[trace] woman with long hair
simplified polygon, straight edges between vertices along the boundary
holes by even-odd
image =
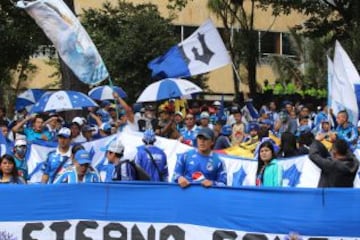
[[[276,155],[273,144],[269,141],[265,141],[260,144],[258,158],[258,166],[256,176],[256,185],[259,186],[274,186],[272,187],[282,186],[282,182],[283,178],[282,174],[283,170],[281,166],[277,163]]]
[[[8,154],[4,154],[0,159],[0,183],[5,183],[20,184],[24,184],[26,183],[24,179],[18,175],[18,171],[16,167],[15,161],[13,157],[14,156],[12,156]]]
[[[285,158],[289,157],[298,156],[299,154],[299,149],[298,151],[296,136],[290,132],[284,132],[281,136],[280,151],[279,149],[278,157],[281,158]]]

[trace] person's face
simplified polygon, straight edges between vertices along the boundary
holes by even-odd
[[[87,139],[91,139],[92,135],[92,131],[84,131],[82,132],[84,137]]]
[[[293,110],[292,110],[289,115],[290,117],[291,118],[296,119],[297,117],[296,112]]]
[[[250,134],[251,137],[255,137],[257,135],[258,131],[256,130],[250,130],[249,134]]]
[[[211,150],[211,149],[213,142],[211,139],[208,139],[203,136],[201,136],[201,135],[197,137],[197,141],[198,151],[201,153],[205,153],[205,154],[210,152]]]
[[[301,126],[308,125],[309,121],[309,119],[303,118],[305,119],[301,119],[300,124]]]
[[[58,144],[60,148],[65,148],[70,146],[71,139],[69,138],[71,137],[67,138],[62,136],[58,136]]]
[[[53,126],[51,127],[56,127],[58,123],[58,119],[59,118],[55,117],[49,122],[49,125]]]
[[[238,123],[242,122],[241,121],[242,116],[241,113],[235,113],[234,116],[235,121]]]
[[[109,113],[112,118],[116,118],[116,110],[114,108],[110,108],[109,111]]]
[[[107,158],[110,163],[114,163],[116,159],[116,156],[114,152],[108,151],[107,152]]]
[[[11,174],[14,168],[14,164],[10,161],[4,158],[1,163],[0,166],[1,170],[3,174]]]
[[[200,121],[201,126],[208,126],[209,122],[209,119],[207,118],[202,118]]]
[[[322,122],[322,129],[325,131],[329,131],[330,129],[330,124],[328,122],[324,122],[323,124]],[[359,131],[359,128],[358,129]]]
[[[160,115],[160,119],[163,120],[168,120],[169,118],[169,114],[165,112],[161,112]]]
[[[174,118],[175,122],[178,123],[182,122],[182,117],[178,114],[176,114]]]
[[[9,131],[7,127],[6,126],[2,126],[1,129],[2,133],[4,137],[7,137]]]
[[[309,114],[309,109],[307,107],[303,107],[300,113],[301,116],[308,116]]]
[[[276,110],[276,106],[275,102],[270,102],[269,107],[269,108],[271,111],[275,111]]]
[[[264,162],[268,162],[272,159],[273,155],[272,157],[272,152],[270,148],[266,147],[262,147],[260,150],[260,159]]]
[[[34,130],[38,132],[42,131],[42,127],[44,126],[42,126],[44,122],[43,119],[39,118],[36,118],[33,126]]]
[[[195,125],[195,120],[193,115],[187,115],[185,119],[186,126],[191,127]]]
[[[289,114],[293,109],[293,106],[290,104],[286,104],[285,108]]]
[[[27,150],[27,146],[25,145],[21,146],[16,146],[15,148],[15,152],[18,157],[23,158],[25,155]]]
[[[89,163],[84,163],[86,164],[77,164],[76,166],[78,175],[83,176],[84,176],[86,172],[89,167]]]
[[[80,132],[79,126],[75,124],[72,124],[70,129],[71,131],[71,135],[74,136],[78,136]]]
[[[347,122],[347,119],[345,114],[343,113],[339,113],[336,118],[337,123],[340,125],[342,125]]]
[[[145,113],[145,117],[150,119],[154,118],[155,114],[153,110],[146,110]]]

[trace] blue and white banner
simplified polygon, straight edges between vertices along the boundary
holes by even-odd
[[[316,188],[318,183],[321,171],[318,167],[309,160],[307,155],[302,156],[278,160],[279,164],[283,167],[283,186],[288,187],[303,187]],[[130,133],[124,132],[109,137],[89,142],[83,144],[90,153],[92,157],[92,166],[97,167],[107,165],[107,161],[104,150],[109,143],[116,138],[120,138],[125,147],[124,157],[127,159],[134,159],[138,146],[143,145],[142,138],[142,133],[134,132]],[[227,171],[227,178],[228,186],[254,186],[257,167],[257,160],[249,159],[227,155],[220,154],[220,158],[224,161]],[[31,178],[30,182],[36,183],[40,181],[42,174],[41,167],[47,157],[47,153],[56,149],[56,143],[50,143],[42,142],[42,145],[38,144],[31,144],[30,151],[28,155],[28,167]],[[187,145],[183,144],[176,140],[171,140],[166,138],[158,137],[155,145],[164,150],[167,156],[169,173],[169,176],[172,176],[178,156],[191,148]],[[354,183],[355,187],[360,187],[360,173],[358,173]],[[104,170],[99,172],[103,180],[105,179],[105,167]],[[357,156],[360,156],[358,149],[356,152]]]
[[[67,65],[82,82],[93,85],[105,80],[109,75],[109,74],[97,49],[87,33],[79,21],[67,6],[62,0],[47,0],[25,1],[21,0],[16,3],[17,7],[25,9],[28,14],[32,17],[47,36],[53,43],[62,59]]]
[[[152,71],[152,77],[159,79],[177,77],[188,77],[211,71],[231,63],[231,60],[220,35],[210,19],[202,25],[190,36],[182,42],[170,49],[166,54],[151,61],[148,66]]]
[[[286,239],[289,232],[297,232],[303,240],[348,239],[360,239],[360,212],[358,205],[360,194],[359,189],[310,189],[288,188],[264,188],[246,187],[238,188],[216,187],[207,189],[197,185],[183,189],[174,184],[129,183],[107,184],[89,184],[41,185],[0,185],[2,195],[0,202],[2,209],[0,216],[0,239],[44,239],[48,240],[67,239],[99,239],[174,240],[277,239]]]

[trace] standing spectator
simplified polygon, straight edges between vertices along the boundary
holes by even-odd
[[[331,140],[334,141],[337,139],[342,139],[346,141],[352,150],[355,150],[358,137],[358,132],[356,127],[350,122],[349,121],[349,117],[347,112],[345,111],[341,111],[337,113],[336,121],[338,125],[336,129],[336,135],[332,134],[330,136]]]
[[[26,183],[24,179],[20,176],[19,177],[14,158],[10,155],[6,154],[0,158],[0,183],[22,184],[24,184]]]
[[[150,177],[152,181],[157,181],[168,182],[168,175],[167,157],[163,150],[156,146],[154,146],[156,139],[154,131],[151,129],[147,129],[144,133],[142,140],[145,145],[138,147],[137,153],[135,158],[135,162],[145,170]]]
[[[58,146],[56,150],[49,153],[46,161],[43,166],[43,173],[41,181],[43,183],[53,183],[55,177],[59,174],[66,168],[72,164],[71,159],[71,149],[70,145],[71,139],[71,129],[64,127],[59,130],[58,135]]]
[[[74,158],[77,163],[77,164],[69,167],[62,173],[58,175],[54,181],[54,184],[61,183],[70,183],[68,184],[77,183],[89,183],[100,182],[100,177],[98,173],[94,169],[90,168],[91,160],[89,153],[86,150],[80,149],[75,154]]]
[[[355,156],[351,151],[346,141],[342,139],[337,139],[333,144],[331,157],[329,153],[326,149],[324,145],[319,141],[323,140],[318,135],[314,138],[316,139],[310,147],[310,151],[309,156],[310,160],[314,162],[321,170],[321,174],[319,182],[317,187],[353,187],[353,183],[359,166],[359,163]]]
[[[59,124],[61,126],[59,123],[59,121],[61,121],[60,117],[56,114],[52,113],[50,113],[49,118],[44,122],[45,128],[50,134],[51,136],[51,141],[56,141],[57,132],[59,129]]]
[[[34,116],[30,115],[24,119],[18,122],[12,129],[13,132],[18,133],[25,123],[29,121],[29,120],[33,120],[33,122],[32,127],[26,127],[23,131],[26,137],[27,141],[31,142],[35,140],[44,140],[46,141],[51,140],[52,137],[50,133],[46,130],[44,130],[44,121],[42,117],[38,115]]]
[[[124,151],[124,147],[120,140],[116,139],[114,139],[109,145],[106,149],[106,153],[107,159],[109,164],[111,164],[107,169],[106,175],[105,182],[124,181],[127,181],[136,180],[136,170],[131,163],[127,160],[122,159],[123,157]]]
[[[279,114],[279,119],[274,125],[274,131],[277,132],[278,137],[282,137],[280,136],[285,132],[289,132],[293,134],[295,134],[297,130],[297,120],[295,119],[290,118],[288,113],[285,111],[281,111]]]
[[[276,155],[273,144],[269,141],[265,141],[260,145],[259,149],[258,160],[258,164],[256,176],[256,186],[266,186],[275,187],[282,186],[282,179],[283,181],[282,173],[283,169],[278,163],[276,159]]]
[[[218,155],[212,151],[212,146],[214,143],[214,134],[212,130],[208,128],[202,128],[197,135],[197,149],[190,150],[182,155],[178,160],[175,167],[173,180],[177,183],[183,188],[187,187],[193,182],[199,182],[202,186],[207,187],[215,185],[222,186],[226,185],[227,181],[227,175],[225,165]]]
[[[27,182],[28,178],[28,172],[27,161],[25,158],[27,150],[27,144],[26,140],[22,139],[17,139],[15,142],[13,151],[14,155],[13,155],[17,170],[18,170],[18,175],[24,178]]]
[[[242,115],[239,109],[237,107],[236,112],[234,108],[233,113],[233,115],[235,120],[235,124],[232,125],[232,129],[231,142],[233,146],[237,146],[242,142],[243,142],[245,135],[245,125],[242,121]]]
[[[173,112],[165,106],[164,107],[159,109],[160,119],[159,124],[158,122],[158,127],[155,132],[156,132],[157,135],[168,138],[172,139],[176,139],[179,138],[180,134],[179,133],[176,129],[176,124],[174,120]]]
[[[189,113],[188,113],[185,118],[185,127],[180,130],[180,136],[179,140],[183,143],[192,146],[196,146],[196,137],[199,130],[200,130],[195,123],[195,119],[193,114]]]

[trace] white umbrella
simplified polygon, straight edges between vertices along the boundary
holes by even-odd
[[[127,96],[127,95],[124,90],[120,87],[116,86],[111,86],[106,85],[102,86],[99,86],[92,89],[88,92],[88,94],[92,99],[104,101],[102,100],[114,100],[113,93],[113,91],[117,92],[118,95],[122,98],[126,98]]]
[[[195,93],[202,92],[202,89],[193,83],[187,80],[171,78],[167,78],[162,80],[155,82],[149,85],[141,94],[137,100],[137,102],[152,102],[157,101],[189,95]]]
[[[97,107],[98,105],[91,98],[84,94],[80,92],[74,91],[65,91],[57,91],[50,94],[44,94],[39,100],[32,108],[31,113],[37,113],[53,111],[57,111],[57,112],[61,111],[76,110],[87,107]]]

